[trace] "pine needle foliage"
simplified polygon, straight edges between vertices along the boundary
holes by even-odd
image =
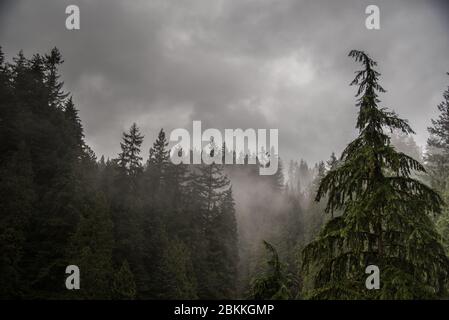
[[[378,94],[386,92],[378,82],[380,74],[375,68],[377,63],[362,51],[353,50],[348,54],[363,66],[350,84],[358,87],[356,105],[359,109],[356,127],[359,131],[358,137],[347,146],[343,152],[337,166],[328,171],[319,184],[316,201],[326,197],[327,201],[326,212],[343,212],[338,216],[333,218],[324,226],[318,238],[303,249],[303,270],[313,278],[313,288],[306,292],[306,297],[314,299],[430,299],[443,297],[447,281],[448,262],[430,216],[440,213],[442,201],[436,192],[410,175],[414,172],[425,172],[424,167],[415,159],[395,150],[386,131],[398,130],[406,134],[414,133],[407,121],[399,118],[397,114],[379,106]],[[365,270],[368,265],[377,265],[380,270],[380,289],[368,290],[365,285],[366,277]]]

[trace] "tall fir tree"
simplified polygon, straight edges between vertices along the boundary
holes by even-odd
[[[116,241],[116,245],[114,249],[114,265],[118,265],[123,264],[126,260],[126,265],[122,265],[121,276],[124,276],[129,271],[135,280],[136,290],[135,295],[146,290],[148,276],[148,272],[142,262],[144,251],[143,217],[144,207],[140,189],[142,185],[142,178],[143,170],[141,152],[141,146],[143,138],[137,125],[133,123],[128,132],[123,132],[122,142],[120,143],[121,149],[118,158],[114,160],[112,167],[113,178],[112,180],[113,186],[110,190],[109,199],[111,206],[112,220],[114,228],[114,237]]]
[[[230,298],[235,289],[235,276],[230,279],[230,273],[235,272],[238,261],[230,248],[236,248],[237,235],[235,225],[235,215],[234,206],[230,189],[230,182],[224,171],[224,166],[213,161],[211,164],[202,164],[192,172],[189,189],[190,202],[187,209],[190,214],[190,218],[194,226],[192,230],[192,247],[193,261],[198,281],[198,298]],[[222,156],[216,154],[217,158]]]
[[[357,106],[359,110],[356,127],[359,131],[359,136],[346,147],[342,154],[339,166],[329,171],[322,180],[316,197],[318,201],[327,194],[328,198],[326,210],[331,211],[343,209],[342,215],[335,217],[328,222],[317,239],[306,247],[303,252],[303,269],[312,273],[313,287],[308,293],[308,297],[323,299],[354,299],[358,298],[381,299],[411,299],[436,298],[445,295],[448,262],[432,222],[429,216],[441,212],[441,200],[437,193],[422,183],[410,177],[412,171],[425,172],[424,168],[419,162],[404,154],[398,152],[391,146],[389,136],[384,133],[384,129],[399,130],[405,133],[414,133],[407,122],[399,118],[395,113],[379,107],[378,92],[385,92],[378,82],[380,74],[374,69],[377,64],[365,52],[353,50],[348,55],[363,64],[363,69],[356,72],[356,76],[350,85],[358,85],[357,96]],[[369,265],[379,266],[381,282],[379,290],[368,290],[365,286],[365,268]]]

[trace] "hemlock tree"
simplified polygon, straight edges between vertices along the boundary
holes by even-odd
[[[365,52],[353,50],[348,55],[363,64],[363,70],[358,71],[351,85],[358,85],[357,102],[359,109],[356,127],[359,131],[359,136],[347,146],[343,152],[338,166],[329,171],[321,181],[316,198],[317,202],[327,194],[328,198],[326,210],[331,212],[342,209],[342,214],[331,219],[325,226],[316,240],[307,246],[303,252],[303,269],[309,271],[314,283],[312,289],[307,292],[308,298],[323,299],[409,299],[438,298],[444,294],[447,277],[448,262],[432,222],[429,216],[440,212],[441,200],[437,193],[422,183],[410,177],[412,171],[425,172],[424,168],[419,162],[408,156],[395,150],[390,143],[390,139],[384,130],[399,130],[405,133],[414,133],[406,121],[401,119],[395,113],[379,107],[378,92],[385,92],[378,82],[379,73],[373,69],[377,64]],[[366,277],[365,268],[369,265],[377,265],[380,270],[380,290],[368,290],[365,286]]]

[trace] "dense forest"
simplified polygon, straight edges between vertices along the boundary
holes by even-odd
[[[430,136],[425,154],[414,142],[410,125],[393,112],[381,107],[378,94],[385,91],[380,84],[375,62],[364,52],[351,51],[350,56],[363,65],[351,84],[357,87],[357,106],[359,110],[356,125],[359,134],[339,156],[329,150],[330,158],[311,166],[301,159],[281,162],[277,174],[270,176],[259,176],[258,164],[233,165],[205,164],[197,165],[171,163],[168,139],[163,129],[153,128],[159,135],[149,150],[142,150],[143,135],[135,122],[118,142],[121,152],[113,159],[98,158],[85,141],[82,123],[71,95],[66,91],[58,70],[64,59],[56,48],[46,54],[27,57],[21,52],[9,62],[0,51],[0,298],[47,299],[422,299],[447,298],[449,263],[449,152],[449,89],[443,93],[444,101],[438,106],[439,118],[429,121]],[[370,264],[378,265],[382,273],[380,290],[366,290],[365,285],[365,267]],[[67,290],[65,286],[65,270],[68,265],[77,265],[81,273],[81,290]],[[224,145],[221,153],[231,152]]]

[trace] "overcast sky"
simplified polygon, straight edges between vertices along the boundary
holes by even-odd
[[[382,105],[391,108],[410,121],[417,134],[415,139],[423,146],[427,138],[426,128],[437,113],[436,107],[449,83],[449,7],[445,1],[402,1],[270,0],[83,0],[0,0],[0,44],[9,59],[22,48],[27,56],[37,52],[43,53],[56,46],[62,51],[65,61],[62,71],[67,90],[71,92],[83,122],[87,141],[98,155],[114,157],[118,154],[120,134],[134,122],[140,126],[146,138],[143,155],[147,157],[149,147],[161,126],[167,130],[182,127],[191,130],[192,120],[202,120],[204,128],[279,128],[280,155],[285,159],[302,157],[311,162],[327,158],[332,151],[340,152],[354,136],[356,109],[354,105],[355,88],[348,85],[358,67],[346,54],[352,49],[365,50],[378,61],[382,84],[389,91],[381,97]],[[71,31],[65,29],[65,7],[70,4],[78,5],[81,12],[81,30]],[[365,25],[365,9],[370,3],[380,6],[381,30],[366,30]]]

